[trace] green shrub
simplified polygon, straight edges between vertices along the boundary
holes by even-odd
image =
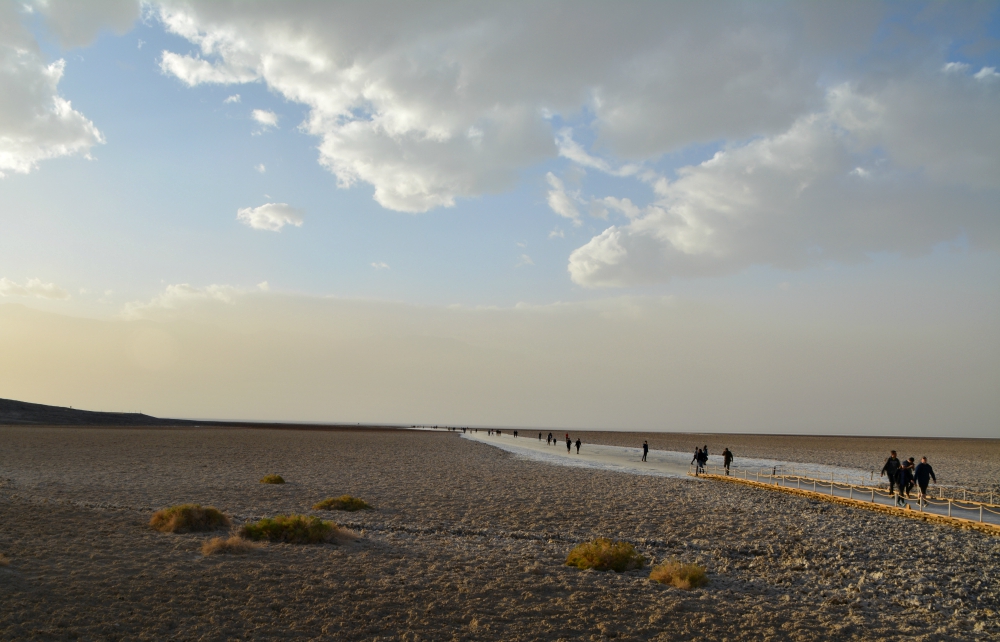
[[[179,533],[214,530],[229,526],[230,522],[228,518],[218,510],[213,507],[203,507],[197,504],[186,504],[172,506],[155,512],[151,517],[150,526],[159,531]]]
[[[314,510],[341,510],[346,511],[371,510],[373,507],[363,500],[348,495],[344,495],[334,498],[328,498],[312,506]]]
[[[239,533],[242,537],[253,540],[265,540],[275,542],[281,542],[305,544],[332,542],[340,535],[340,530],[333,522],[325,521],[313,516],[297,515],[280,515],[272,518],[266,518],[255,523],[245,525],[241,528]]]
[[[286,483],[282,476],[275,474],[268,474],[261,479],[259,483],[270,484],[282,484]]]
[[[618,541],[613,542],[606,538],[600,538],[590,542],[582,543],[573,548],[567,558],[566,564],[582,569],[609,570],[620,572],[641,568],[645,565],[645,558],[637,552],[634,546],[630,543]]]
[[[675,559],[671,559],[653,568],[649,576],[652,580],[687,590],[705,585],[708,581],[705,567],[692,563],[683,564]]]

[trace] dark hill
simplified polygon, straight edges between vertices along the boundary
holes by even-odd
[[[14,400],[0,399],[0,425],[10,425],[14,424],[25,425],[98,425],[121,426],[149,426],[190,425],[196,422],[182,420],[162,419],[139,413],[94,412],[70,408],[23,402]]]

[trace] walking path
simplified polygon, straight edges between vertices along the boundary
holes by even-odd
[[[954,498],[932,497],[922,504],[915,499],[906,501],[904,507],[894,507],[895,497],[872,482],[870,472],[842,467],[764,459],[739,458],[740,468],[733,467],[731,476],[725,477],[720,455],[711,457],[707,475],[693,476],[692,454],[672,451],[650,450],[646,462],[642,462],[642,449],[584,443],[577,455],[574,436],[572,449],[567,453],[564,433],[559,434],[554,445],[538,438],[538,432],[521,431],[516,439],[509,429],[491,436],[488,431],[480,428],[478,432],[461,433],[463,438],[485,443],[525,458],[557,465],[591,468],[635,474],[744,482],[752,485],[805,494],[880,511],[934,519],[960,525],[984,524],[984,529],[995,533],[1000,525],[1000,506],[988,502],[966,501]]]
[[[593,468],[638,474],[679,477],[686,477],[690,470],[690,464],[693,454],[673,451],[650,450],[646,462],[641,462],[642,454],[641,443],[634,448],[583,443],[580,454],[576,453],[575,436],[570,433],[574,443],[571,454],[566,451],[565,432],[556,434],[557,442],[553,445],[547,445],[544,437],[538,440],[538,431],[519,430],[519,436],[514,438],[511,430],[503,430],[501,435],[489,435],[487,430],[480,428],[478,433],[474,432],[460,433],[464,438],[482,442],[530,459],[558,465]],[[760,468],[769,471],[794,469],[798,472],[828,479],[832,476],[840,481],[867,479],[870,473],[863,470],[816,464],[794,463],[776,460],[739,458],[741,465],[750,468]],[[709,460],[721,464],[722,456],[712,455]]]

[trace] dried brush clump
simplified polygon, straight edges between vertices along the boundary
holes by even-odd
[[[282,484],[286,483],[282,476],[277,474],[268,474],[261,479],[259,483],[270,484]]]
[[[260,549],[262,545],[244,539],[238,535],[232,535],[228,538],[220,537],[216,537],[204,542],[201,549],[204,556],[216,554],[245,554]]]
[[[645,557],[638,553],[633,545],[627,542],[615,541],[605,538],[599,538],[590,542],[581,543],[572,549],[567,558],[566,564],[580,569],[611,570],[619,572],[641,568],[645,565]]]
[[[334,498],[327,498],[313,506],[313,510],[338,510],[347,511],[370,510],[374,508],[363,500],[349,495],[344,495]]]
[[[172,506],[155,512],[150,521],[150,526],[158,531],[165,532],[180,533],[216,530],[230,525],[229,519],[214,507],[203,507],[197,504],[185,504]]]
[[[9,566],[10,562],[11,564],[11,559],[4,554],[0,553],[0,567],[4,567]]]
[[[298,515],[280,515],[272,518],[266,518],[255,523],[244,525],[239,532],[240,536],[248,539],[301,544],[336,543],[347,534],[335,524],[312,516]]]
[[[658,565],[652,569],[649,577],[654,581],[671,585],[678,588],[688,590],[708,584],[708,579],[705,567],[692,563],[681,563],[674,558]]]

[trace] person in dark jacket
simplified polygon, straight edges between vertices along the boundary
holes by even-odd
[[[645,462],[647,461],[647,457],[649,448],[648,445],[648,441],[644,440],[643,446],[643,450],[642,461]]]
[[[909,492],[913,484],[913,466],[911,461],[904,461],[897,471],[897,494],[896,505],[901,506],[905,505],[905,498],[909,498]]]
[[[900,463],[895,450],[893,450],[885,463],[881,472],[880,477],[888,477],[890,494],[894,493],[894,488],[896,484],[897,476],[900,467]]]
[[[723,454],[724,466],[726,475],[730,475],[730,466],[734,458],[732,454],[728,447],[724,449]]]
[[[581,439],[579,438],[578,438],[575,443],[576,449],[577,454],[579,454],[582,443]]]
[[[708,450],[706,445],[700,452],[698,463],[699,469],[700,467],[700,472],[704,473],[706,465],[708,461]]]
[[[921,458],[921,462],[915,467],[914,474],[917,484],[920,490],[919,497],[922,500],[926,498],[927,492],[927,488],[931,479],[936,483],[936,477],[932,467],[928,462],[926,456]]]

